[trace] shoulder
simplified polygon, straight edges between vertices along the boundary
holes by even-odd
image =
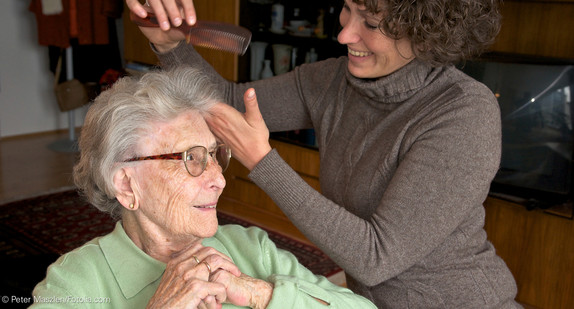
[[[37,285],[34,291],[34,295],[42,295],[44,290],[50,294],[58,290],[70,292],[78,289],[78,287],[86,287],[87,282],[85,278],[94,278],[102,276],[102,270],[108,268],[106,260],[102,251],[98,243],[99,237],[80,247],[63,255],[48,267],[45,279]],[[89,280],[89,282],[94,282],[98,280]],[[91,290],[87,287],[86,291]]]
[[[485,85],[466,74],[454,66],[448,66],[443,69],[443,71],[441,75],[444,81],[444,86],[450,91],[458,93],[461,98],[467,97],[470,98],[477,99],[486,103],[497,105],[497,101],[492,91]]]
[[[267,241],[269,239],[266,231],[258,227],[253,226],[247,227],[235,224],[220,225],[217,232],[214,237],[221,242],[227,247],[238,243],[249,244],[260,244]]]
[[[316,82],[321,82],[323,83],[328,80],[343,78],[346,76],[347,66],[348,61],[347,57],[341,57],[337,58],[331,58],[324,60],[312,63],[306,64],[302,64],[294,70],[299,73],[298,76],[302,79],[302,83],[315,81]]]
[[[270,275],[269,271],[269,259],[277,255],[278,250],[274,243],[269,239],[267,232],[257,227],[245,227],[233,224],[220,226],[214,238],[222,248],[221,252],[226,252],[233,260],[236,265],[244,272],[252,276],[259,278],[266,278],[262,274]]]
[[[430,86],[427,92],[423,94],[426,98],[435,98],[433,108],[437,112],[448,112],[452,114],[472,116],[478,118],[485,117],[499,120],[500,112],[498,102],[492,91],[487,86],[467,75],[453,66],[447,66],[440,69],[441,71],[437,76],[435,80]]]
[[[55,268],[79,270],[83,268],[91,268],[103,263],[106,263],[104,255],[100,246],[99,241],[101,238],[101,236],[90,241],[82,246],[75,249],[61,256],[50,268]]]
[[[486,96],[490,100],[495,100],[494,95],[490,89],[487,86],[471,77],[459,69],[454,66],[448,66],[445,70],[445,75],[449,77],[452,81],[455,84],[462,88],[466,92],[472,94],[478,94]]]

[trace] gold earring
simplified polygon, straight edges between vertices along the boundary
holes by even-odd
[[[134,209],[134,204],[132,203],[130,203],[129,207],[130,209]]]

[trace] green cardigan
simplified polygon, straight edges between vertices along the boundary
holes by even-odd
[[[35,287],[33,294],[35,302],[31,308],[95,307],[120,308],[144,308],[156,290],[166,267],[164,263],[156,260],[146,254],[132,242],[123,229],[121,222],[118,222],[114,230],[110,234],[96,238],[82,246],[64,255],[48,268],[46,278]],[[215,236],[204,240],[203,244],[214,248],[230,257],[242,272],[250,276],[272,282],[275,286],[272,298],[268,308],[325,308],[312,297],[325,300],[331,304],[331,308],[377,308],[364,298],[332,283],[322,276],[317,276],[300,264],[294,255],[284,250],[278,249],[263,230],[254,227],[246,228],[236,225],[220,226]],[[224,304],[222,308],[238,308],[234,305]]]

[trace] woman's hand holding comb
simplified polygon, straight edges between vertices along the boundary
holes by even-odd
[[[126,0],[126,3],[129,9],[139,17],[144,18],[148,16],[148,12],[152,11],[155,14],[161,29],[165,31],[170,30],[171,27],[178,27],[185,21],[190,26],[194,25],[197,19],[193,0],[146,0],[145,4],[141,4],[138,0]]]
[[[142,18],[146,18],[153,14],[157,22],[160,27],[139,27],[141,32],[143,33],[159,52],[166,52],[176,47],[180,41],[186,40],[186,35],[175,28],[182,24],[182,16],[185,16],[186,24],[193,25],[196,21],[196,12],[193,4],[193,0],[147,0],[144,6],[137,0],[126,0],[126,3],[132,14]]]

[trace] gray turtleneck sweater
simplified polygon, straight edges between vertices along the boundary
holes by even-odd
[[[171,52],[158,56],[164,66],[185,64],[201,68],[210,74],[219,85],[229,103],[243,112],[243,92],[250,87],[255,88],[262,113],[269,129],[274,132],[314,127],[319,148],[321,163],[320,181],[322,194],[313,189],[273,150],[251,172],[249,177],[268,194],[303,233],[346,271],[348,287],[370,299],[380,308],[459,308],[518,307],[514,300],[517,290],[512,274],[486,237],[483,205],[492,179],[498,169],[501,149],[501,135],[499,107],[491,91],[452,66],[433,68],[415,60],[391,75],[374,80],[357,79],[348,73],[346,57],[303,65],[286,74],[253,83],[237,84],[224,80],[189,46],[182,44]]]

